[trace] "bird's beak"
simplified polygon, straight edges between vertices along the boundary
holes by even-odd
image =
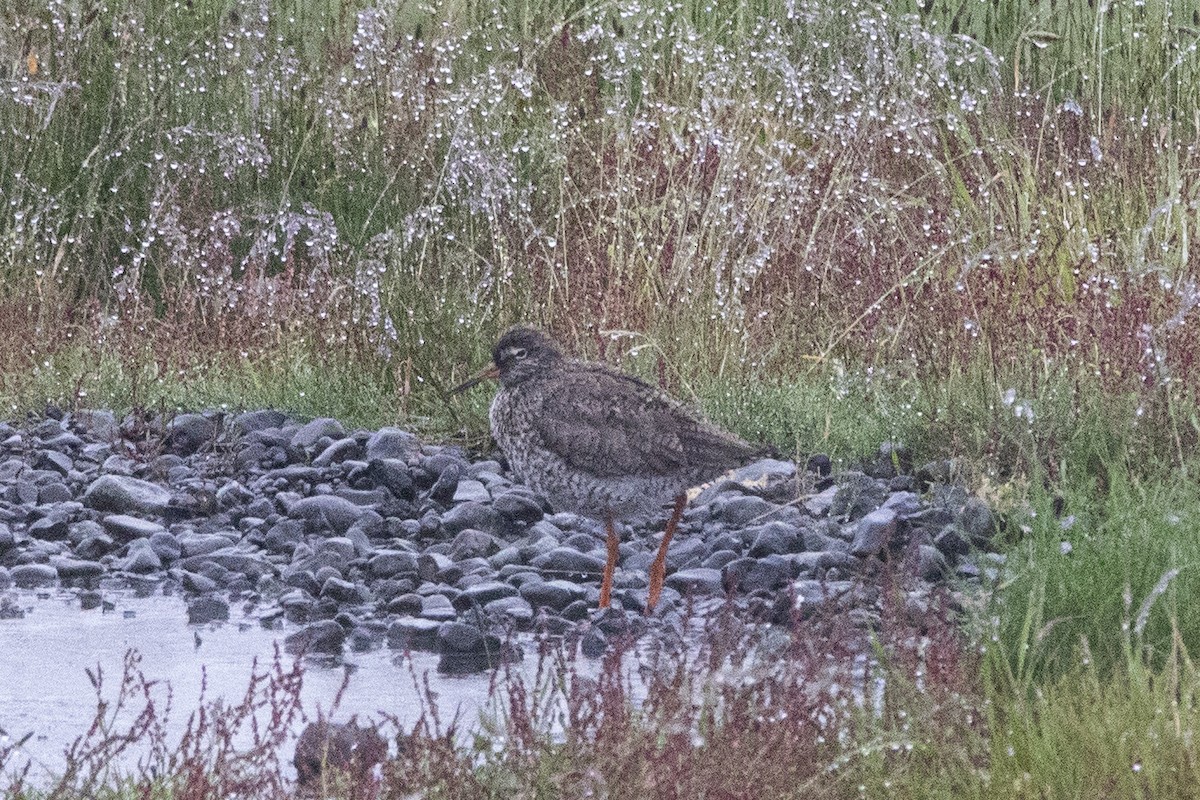
[[[451,396],[459,394],[488,379],[495,379],[499,377],[499,368],[494,364],[489,364],[483,369],[461,384],[451,389],[448,393]]]

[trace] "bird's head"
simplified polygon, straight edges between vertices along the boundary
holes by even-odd
[[[467,381],[451,390],[450,394],[459,394],[486,379],[498,378],[505,387],[513,387],[538,375],[563,357],[554,341],[539,330],[523,326],[516,326],[505,332],[495,346],[492,355],[492,363]]]
[[[512,387],[540,374],[562,358],[562,354],[555,343],[547,335],[533,328],[519,326],[509,329],[499,340],[493,350],[493,364],[498,373],[499,380],[505,387]]]

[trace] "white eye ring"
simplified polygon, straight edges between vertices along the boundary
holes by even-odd
[[[517,348],[512,351],[513,356],[519,360],[526,358],[527,354],[527,350],[524,348]]]

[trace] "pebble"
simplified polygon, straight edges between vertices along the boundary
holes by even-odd
[[[663,520],[618,520],[622,538],[611,613],[595,613],[605,554],[603,522],[553,509],[494,460],[469,461],[459,449],[428,444],[404,429],[350,430],[329,417],[300,423],[277,411],[261,410],[224,417],[209,413],[138,417],[139,428],[161,455],[147,461],[119,448],[120,426],[111,412],[87,410],[0,427],[0,593],[10,586],[38,588],[68,583],[90,592],[113,581],[164,582],[185,594],[192,624],[228,619],[231,591],[253,593],[256,617],[274,626],[286,619],[288,651],[340,655],[345,647],[429,648],[441,653],[445,672],[471,671],[519,654],[504,644],[508,631],[533,629],[580,636],[586,653],[603,653],[612,637],[647,629],[639,613],[646,601],[647,569],[660,540]],[[993,581],[1004,563],[989,551],[1002,525],[994,511],[952,482],[960,472],[951,461],[913,469],[905,447],[887,442],[857,469],[834,474],[829,459],[814,455],[803,470],[790,460],[766,459],[746,465],[706,487],[690,504],[668,555],[668,576],[656,625],[677,625],[683,596],[720,604],[726,596],[752,617],[765,607],[776,621],[832,607],[857,625],[879,620],[878,592],[851,592],[851,586],[874,587],[881,559],[907,572],[906,601],[918,604],[944,580]]]

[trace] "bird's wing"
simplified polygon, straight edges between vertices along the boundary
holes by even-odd
[[[569,371],[556,376],[556,391],[547,394],[532,424],[545,446],[560,456],[570,468],[601,476],[670,474],[685,468],[689,460],[680,434],[699,424],[679,403],[638,379],[595,364],[582,369]]]

